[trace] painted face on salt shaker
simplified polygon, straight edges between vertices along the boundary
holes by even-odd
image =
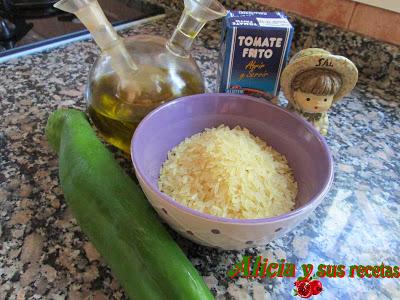
[[[312,113],[320,113],[327,112],[331,106],[333,101],[333,96],[335,95],[315,95],[311,93],[305,93],[301,91],[297,90],[299,91],[294,91],[294,100],[303,112]]]

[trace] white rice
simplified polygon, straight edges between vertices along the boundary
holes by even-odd
[[[217,216],[229,218],[246,219],[262,218],[280,215],[289,211],[294,208],[294,201],[297,194],[297,184],[285,157],[267,145],[264,141],[250,134],[247,129],[238,127],[232,128],[222,125],[217,128],[207,129],[186,139],[170,151],[161,169],[158,184],[160,190],[182,204],[198,211]]]

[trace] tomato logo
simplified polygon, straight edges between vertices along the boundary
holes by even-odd
[[[294,283],[295,287],[293,290],[294,295],[303,298],[310,298],[311,296],[320,294],[323,290],[323,287],[321,282],[317,279],[319,277],[313,277],[309,278],[298,278],[296,282]]]
[[[311,291],[313,295],[317,295],[321,293],[323,289],[322,287],[322,283],[318,280],[311,280],[310,283],[311,287]]]

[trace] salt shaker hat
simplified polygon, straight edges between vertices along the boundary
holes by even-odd
[[[342,83],[340,88],[333,98],[333,101],[337,101],[350,92],[354,87],[358,79],[358,71],[354,63],[345,57],[331,54],[331,53],[323,49],[317,48],[308,48],[301,51],[294,55],[285,68],[282,73],[281,80],[281,86],[286,98],[290,101],[295,98],[293,96],[294,90],[292,87],[292,82],[299,74],[312,69],[327,69],[336,72],[341,78]]]

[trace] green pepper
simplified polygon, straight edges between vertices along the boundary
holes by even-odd
[[[111,154],[97,138],[84,113],[73,109],[62,109],[53,113],[49,118],[46,129],[46,133],[49,143],[59,155],[59,176],[66,200],[80,226],[108,264],[130,298],[139,300],[170,299],[177,300],[214,299],[205,283],[194,267],[160,222],[141,190],[136,184],[120,167]]]

